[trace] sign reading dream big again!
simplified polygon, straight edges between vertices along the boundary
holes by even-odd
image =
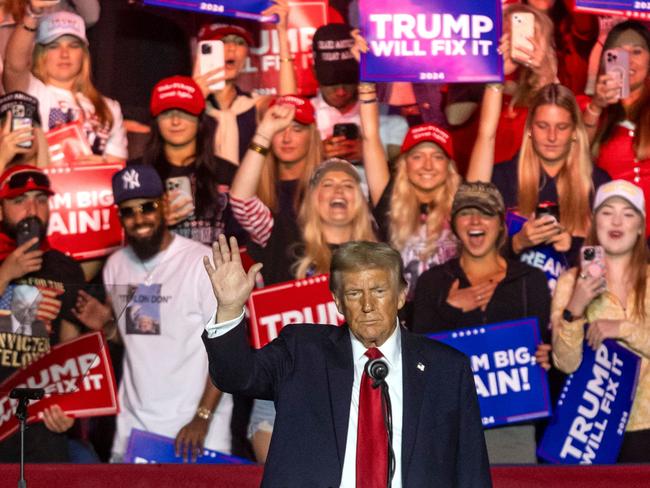
[[[528,318],[520,320],[453,330],[442,333],[429,335],[429,337],[449,345],[461,351],[470,358],[483,425],[489,427],[525,421],[550,415],[551,407],[546,371],[535,362],[535,353],[537,346],[541,341],[537,319]]]
[[[463,82],[489,82],[502,80],[502,60],[497,51],[501,29],[501,0],[458,0],[451,2],[447,0],[409,0],[397,2],[389,0],[360,0],[360,18],[361,30],[368,44],[369,52],[361,57],[361,79],[371,81],[434,82],[444,83]]]

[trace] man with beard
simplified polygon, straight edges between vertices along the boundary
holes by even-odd
[[[155,169],[145,165],[130,165],[114,175],[112,182],[113,193],[128,245],[112,254],[107,261],[103,274],[105,288],[111,307],[105,306],[85,293],[81,293],[76,308],[78,318],[93,330],[105,329],[108,338],[119,336],[125,345],[122,379],[119,390],[120,411],[112,449],[112,462],[119,462],[123,460],[132,428],[175,438],[177,454],[187,459],[200,455],[204,447],[226,453],[230,452],[229,424],[232,407],[231,397],[218,391],[208,379],[207,360],[200,337],[205,322],[210,318],[216,304],[209,282],[203,270],[202,259],[210,250],[206,246],[170,232],[164,224],[163,209],[163,185]],[[143,327],[143,317],[155,326]]]
[[[78,291],[85,283],[80,265],[60,252],[50,248],[46,236],[49,214],[48,197],[53,194],[48,177],[36,167],[27,165],[15,165],[4,171],[0,177],[0,382],[19,369],[26,366],[48,352],[52,345],[78,336],[75,318],[71,312],[76,300]],[[57,405],[45,410],[43,421],[30,426],[26,438],[26,462],[64,462],[69,461],[66,435],[62,434],[73,425],[75,419],[66,416]],[[18,433],[0,444],[0,462],[18,462],[20,450]]]

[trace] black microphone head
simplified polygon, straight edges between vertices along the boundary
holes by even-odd
[[[387,362],[381,358],[370,360],[366,363],[365,369],[366,373],[373,381],[373,387],[377,387],[378,385],[382,383],[388,374],[389,370]]]

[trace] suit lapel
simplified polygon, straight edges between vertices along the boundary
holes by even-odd
[[[432,367],[421,352],[418,342],[412,334],[401,328],[403,375],[403,407],[402,471],[403,475],[408,472],[408,466],[413,450],[418,428],[427,375],[424,369]]]
[[[340,463],[342,470],[345,451],[350,410],[351,395],[354,376],[354,371],[352,353],[352,348],[347,325],[339,327],[333,327],[330,336],[332,347],[328,349],[326,356],[329,388],[333,421]]]

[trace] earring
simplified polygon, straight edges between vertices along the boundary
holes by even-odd
[[[574,134],[572,138],[572,142],[576,142],[577,140],[577,136]]]
[[[530,138],[532,137],[532,135],[531,131],[527,131],[527,137]]]

